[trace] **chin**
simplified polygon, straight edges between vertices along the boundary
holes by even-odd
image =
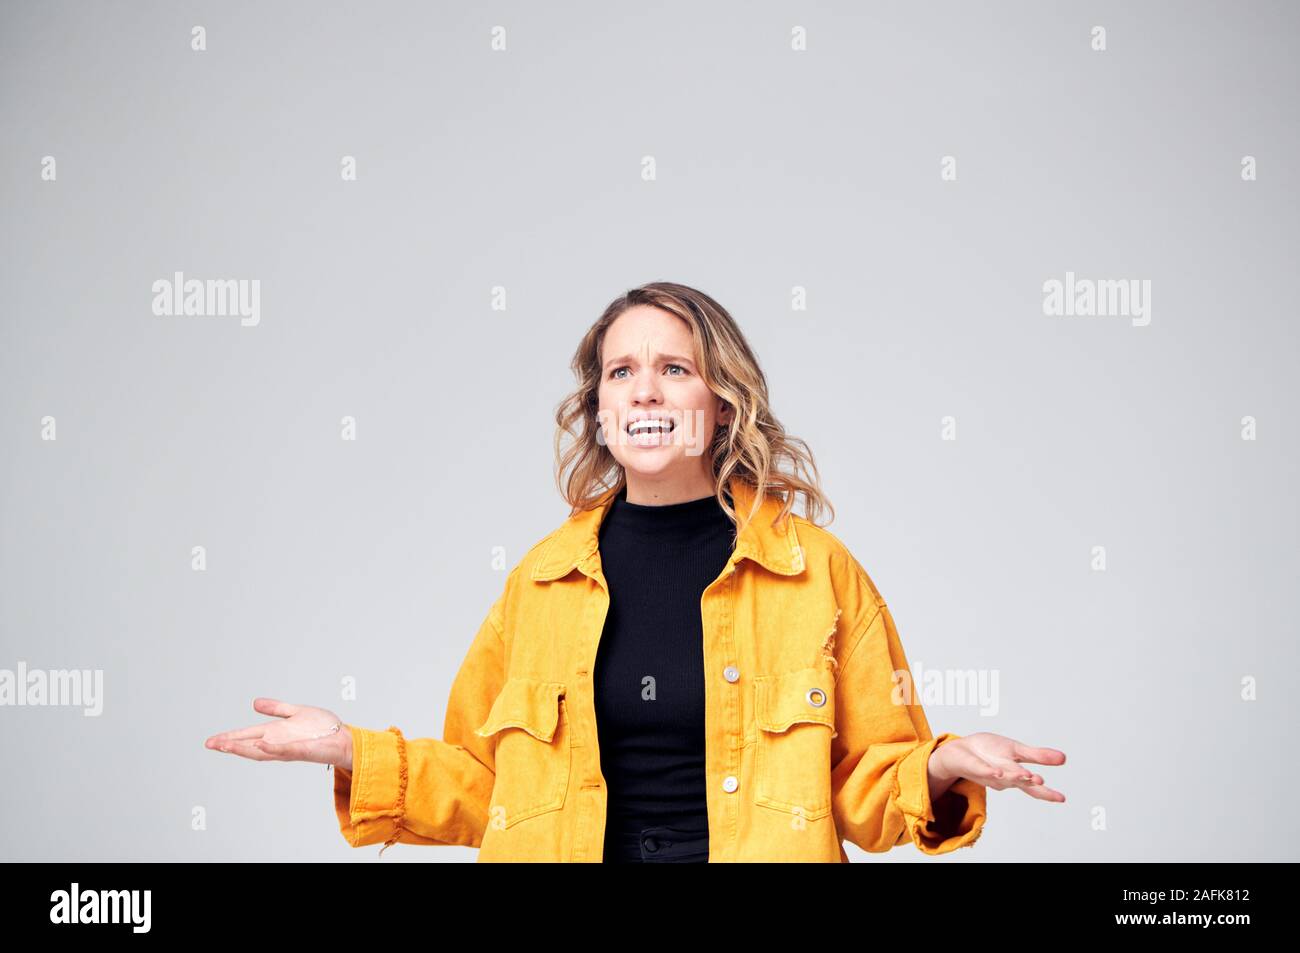
[[[670,474],[680,462],[678,457],[665,455],[662,462],[638,461],[634,458],[629,462],[623,464],[626,474],[648,477],[659,477]]]

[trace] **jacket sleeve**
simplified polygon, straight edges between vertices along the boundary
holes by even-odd
[[[849,636],[860,633],[839,668],[836,683],[836,735],[832,743],[832,799],[834,816],[841,836],[867,852],[882,852],[909,841],[926,854],[942,854],[973,843],[981,835],[986,816],[986,787],[968,779],[959,779],[932,805],[927,771],[930,754],[939,746],[961,736],[949,733],[933,736],[918,697],[904,693],[914,689],[902,645],[887,604],[877,598],[866,598]],[[862,586],[873,594],[874,587],[864,575]]]
[[[335,767],[333,792],[335,809],[341,833],[353,848],[384,842],[380,855],[392,843],[480,846],[489,817],[489,806],[495,781],[494,764],[495,737],[479,737],[473,730],[485,722],[504,680],[503,596],[494,604],[476,634],[451,688],[442,738],[406,738],[395,725],[382,732],[349,724],[353,746],[353,770]]]

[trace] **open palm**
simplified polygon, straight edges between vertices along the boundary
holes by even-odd
[[[253,700],[253,708],[260,713],[275,716],[276,720],[216,734],[205,740],[205,747],[235,754],[255,760],[301,761],[332,764],[351,770],[352,764],[351,732],[333,712],[321,708],[292,704],[274,699],[259,697]]]
[[[1032,797],[1048,801],[1065,802],[1064,794],[1045,785],[1043,777],[1024,767],[1020,762],[1043,765],[1060,765],[1066,762],[1065,752],[1051,748],[1030,746],[1008,737],[988,732],[977,732],[947,742],[936,749],[935,754],[941,757],[943,774],[950,777],[963,777],[996,790],[1019,788]]]

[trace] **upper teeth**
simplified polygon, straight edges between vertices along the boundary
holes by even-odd
[[[674,426],[671,420],[657,419],[643,419],[630,424],[628,428],[629,434],[634,435],[641,431],[646,430],[671,431]]]

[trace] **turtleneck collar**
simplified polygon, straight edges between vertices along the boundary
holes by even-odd
[[[626,498],[626,485],[617,494],[601,527],[601,535],[612,527],[652,536],[668,541],[694,538],[703,531],[712,531],[722,528],[733,528],[734,524],[713,495],[675,504],[654,505],[630,503]]]

